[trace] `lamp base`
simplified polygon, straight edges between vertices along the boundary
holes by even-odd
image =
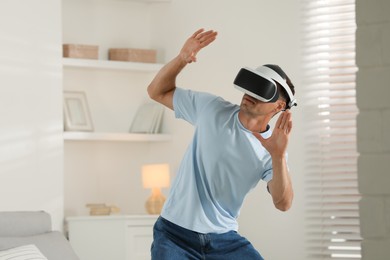
[[[149,215],[150,214],[156,215],[160,214],[166,199],[162,193],[161,193],[160,189],[156,188],[154,189],[152,189],[152,193],[150,197],[148,199],[145,204],[145,207]]]

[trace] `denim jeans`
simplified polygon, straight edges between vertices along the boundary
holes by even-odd
[[[161,217],[159,217],[155,224],[153,233],[154,239],[151,249],[152,260],[264,260],[256,249],[252,245],[249,241],[234,231],[230,231],[226,233],[220,234],[213,233],[205,234],[198,233],[181,227],[172,223]]]

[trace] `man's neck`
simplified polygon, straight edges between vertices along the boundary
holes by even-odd
[[[242,125],[247,129],[252,132],[260,132],[258,133],[264,132],[268,130],[268,123],[269,121],[266,117],[262,116],[256,116],[258,117],[251,116],[244,112],[240,110],[238,114],[238,117]]]

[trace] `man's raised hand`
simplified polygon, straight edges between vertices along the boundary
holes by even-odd
[[[217,34],[218,33],[212,30],[204,31],[204,29],[198,29],[192,36],[187,39],[185,43],[180,52],[180,57],[187,63],[197,62],[196,61],[196,56],[199,51],[211,43],[216,39]]]
[[[254,135],[262,144],[272,156],[284,156],[285,152],[286,152],[289,138],[292,129],[292,125],[291,112],[288,110],[282,112],[279,117],[275,125],[275,128],[272,133],[271,137],[266,139],[262,137],[259,133],[253,133]]]

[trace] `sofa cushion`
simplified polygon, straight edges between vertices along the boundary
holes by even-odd
[[[33,211],[25,212],[22,211],[18,212],[0,212],[0,237],[9,237],[28,236],[42,233],[46,233],[51,231],[51,219],[50,215],[46,212],[42,211]]]
[[[9,237],[0,237],[0,250],[2,250],[24,245],[31,244],[35,244],[39,249],[48,259],[53,260],[77,260],[79,259],[72,249],[68,240],[66,240],[62,233],[56,231],[48,232],[48,233],[30,236],[18,237],[11,236]]]
[[[0,251],[0,260],[32,260],[30,259],[39,260],[48,260],[39,250],[36,246],[31,244],[32,245],[26,245],[9,249],[7,250]]]

